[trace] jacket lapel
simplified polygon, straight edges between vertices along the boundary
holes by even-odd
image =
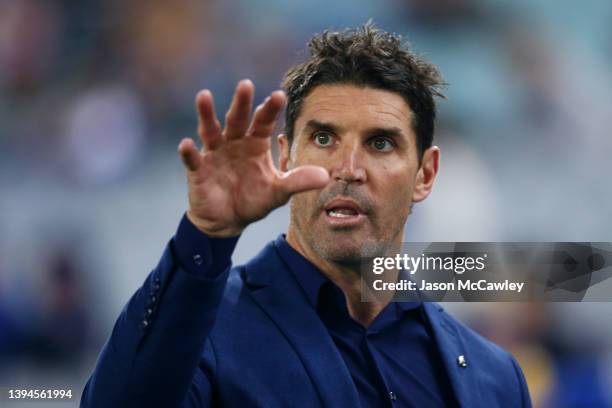
[[[463,407],[469,407],[478,406],[480,402],[477,375],[477,371],[476,362],[470,360],[470,354],[460,336],[451,323],[447,321],[448,317],[441,307],[436,304],[428,302],[423,302],[424,309],[433,331],[435,341],[459,405]],[[459,356],[464,356],[466,365],[463,367],[458,363]]]
[[[270,243],[259,255],[246,265],[246,282],[255,301],[274,322],[295,350],[318,391],[323,405],[329,407],[359,407],[358,395],[350,374],[330,335],[289,270],[280,258],[274,245]]]

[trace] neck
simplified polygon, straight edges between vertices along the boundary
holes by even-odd
[[[287,243],[315,266],[330,280],[343,291],[347,302],[347,306],[350,316],[364,327],[368,327],[391,300],[391,296],[380,297],[376,295],[376,300],[367,302],[362,300],[361,266],[357,264],[353,265],[342,264],[322,257],[301,239],[300,235],[295,233],[295,231],[290,227],[287,234]]]

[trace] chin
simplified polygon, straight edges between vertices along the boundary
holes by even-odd
[[[332,261],[336,263],[343,264],[348,264],[352,265],[357,264],[361,262],[363,258],[359,248],[353,247],[336,247],[332,248],[326,248],[324,256],[327,260]]]
[[[362,263],[366,257],[376,256],[380,249],[377,245],[373,245],[361,237],[348,233],[346,234],[326,234],[324,238],[320,235],[315,237],[313,241],[313,247],[318,254],[323,258],[336,263],[353,265]]]

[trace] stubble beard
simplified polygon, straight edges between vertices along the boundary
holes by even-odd
[[[316,209],[309,211],[309,218],[299,217],[298,214],[303,213],[308,206],[292,198],[291,203],[291,223],[302,243],[319,258],[351,269],[361,268],[362,264],[372,258],[387,255],[396,247],[395,236],[403,231],[403,227],[399,226],[399,231],[394,232],[390,240],[380,239],[373,235],[366,238],[360,238],[361,233],[350,231],[354,228],[320,231],[319,228],[326,229],[322,224],[320,211]],[[370,219],[369,222],[373,223],[375,221]]]

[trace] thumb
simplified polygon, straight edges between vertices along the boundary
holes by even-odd
[[[329,172],[322,167],[311,165],[303,165],[282,174],[279,184],[283,199],[285,203],[290,197],[293,194],[309,190],[322,188],[326,186],[330,179]]]

